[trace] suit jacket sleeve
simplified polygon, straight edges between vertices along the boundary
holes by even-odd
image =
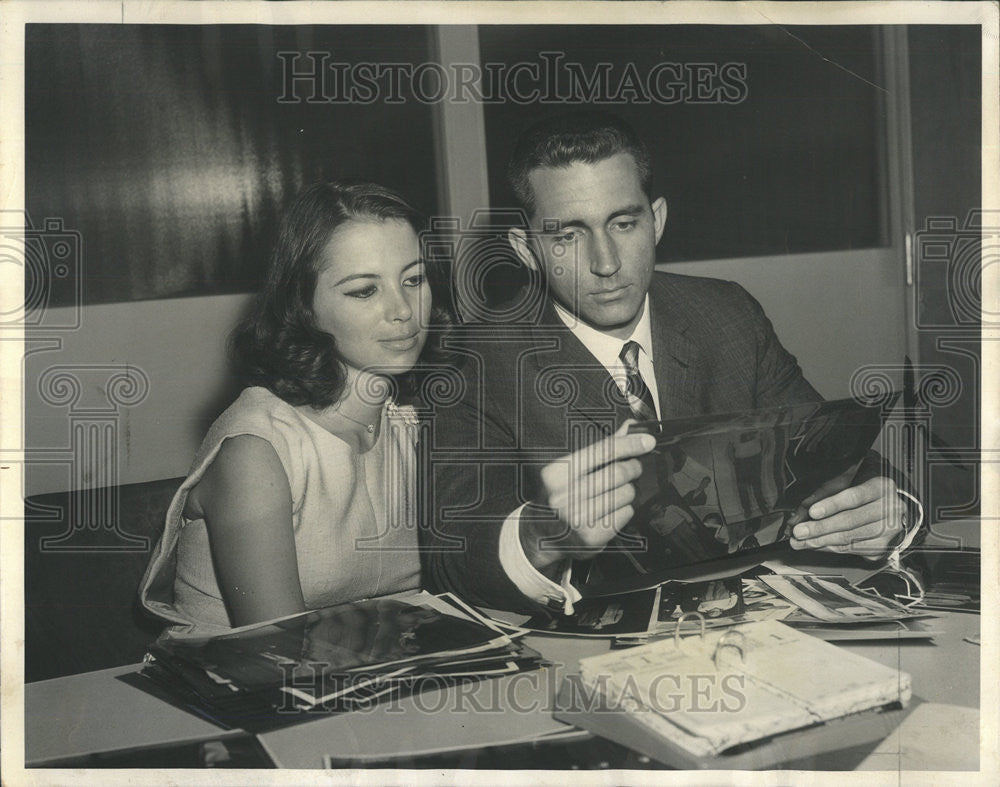
[[[737,306],[746,316],[748,325],[752,326],[752,377],[754,381],[753,406],[758,409],[822,400],[821,396],[805,378],[797,361],[782,345],[774,331],[772,324],[757,301],[739,285],[731,283],[736,292]]]
[[[425,585],[432,591],[452,591],[476,605],[528,612],[537,611],[538,605],[524,596],[506,574],[499,560],[499,538],[503,521],[525,501],[519,491],[524,473],[520,456],[512,453],[516,445],[516,437],[507,417],[516,411],[513,401],[497,402],[489,384],[484,384],[484,361],[474,354],[459,366],[462,394],[454,405],[441,408],[435,415],[432,426],[429,471],[429,523],[421,532],[421,557]]]

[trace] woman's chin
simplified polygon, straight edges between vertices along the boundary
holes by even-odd
[[[374,391],[380,386],[391,386],[387,379],[407,374],[417,365],[420,351],[417,347],[411,351],[406,353],[396,353],[386,354],[381,357],[368,359],[367,363],[360,367],[350,363],[348,365],[359,378],[367,378],[358,382],[365,388]]]

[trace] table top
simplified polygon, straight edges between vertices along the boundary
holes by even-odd
[[[551,702],[563,676],[575,670],[579,659],[608,650],[608,639],[528,635],[527,644],[539,650],[552,665],[541,669],[396,699],[366,710],[331,716],[259,735],[261,744],[279,767],[322,768],[325,756],[350,757],[427,752],[465,746],[479,747],[526,740],[569,728],[551,717]],[[98,752],[125,751],[162,745],[223,738],[230,735],[214,725],[162,701],[118,679],[137,671],[139,664],[27,684],[25,688],[26,765],[50,764]],[[942,613],[935,627],[942,632],[932,640],[842,642],[837,645],[912,675],[914,695],[925,701],[979,709],[980,647],[965,640],[979,633],[980,617],[974,613]]]

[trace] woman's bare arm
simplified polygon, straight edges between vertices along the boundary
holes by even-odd
[[[217,580],[233,626],[240,626],[299,612],[305,609],[298,570],[292,522],[292,498],[287,475],[273,447],[264,439],[248,434],[225,439],[216,457],[191,495],[195,507],[201,510],[206,522]]]

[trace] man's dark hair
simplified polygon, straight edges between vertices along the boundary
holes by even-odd
[[[535,211],[535,202],[529,179],[530,172],[540,167],[567,167],[576,162],[593,164],[619,153],[629,153],[635,160],[641,185],[647,197],[651,197],[651,158],[647,147],[630,125],[614,114],[597,111],[578,111],[560,115],[541,121],[524,132],[517,142],[507,168],[508,180],[519,203],[531,216]]]
[[[396,219],[406,221],[419,236],[425,225],[424,217],[394,191],[374,184],[326,182],[307,187],[294,198],[284,214],[262,288],[249,313],[232,335],[231,349],[249,384],[262,386],[292,405],[330,406],[342,395],[346,374],[334,337],[317,326],[312,304],[320,268],[320,258],[334,232],[349,220],[382,221]],[[442,304],[447,304],[443,271],[432,270],[429,262],[427,273],[432,292],[432,325],[446,326],[450,320]],[[433,336],[429,338],[423,355],[432,352]]]

